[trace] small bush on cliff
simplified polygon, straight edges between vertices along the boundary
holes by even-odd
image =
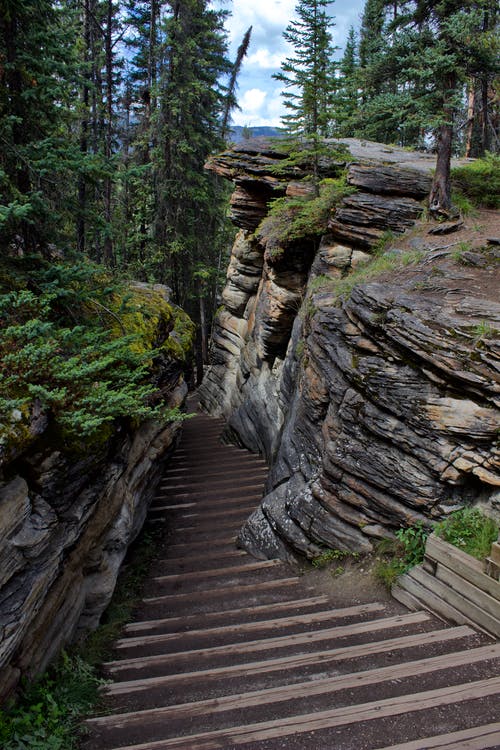
[[[316,197],[313,192],[307,195],[295,198],[285,197],[278,198],[272,202],[269,213],[258,228],[256,234],[265,239],[268,248],[278,248],[282,250],[292,242],[310,239],[318,239],[325,233],[332,211],[344,197],[356,191],[354,187],[347,185],[345,174],[337,179],[324,179],[319,184],[319,193]]]
[[[29,426],[34,408],[52,414],[54,427],[69,445],[103,442],[109,437],[115,420],[124,417],[139,420],[150,418],[177,418],[179,414],[166,411],[155,401],[157,391],[150,378],[151,365],[158,353],[158,333],[168,339],[168,329],[174,325],[172,308],[164,303],[168,309],[154,325],[148,325],[147,304],[142,311],[120,285],[113,282],[101,267],[84,261],[49,263],[38,257],[26,259],[6,259],[0,271],[0,444],[7,448],[29,440]]]

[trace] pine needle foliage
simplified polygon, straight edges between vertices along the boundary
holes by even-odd
[[[178,414],[162,409],[150,376],[150,368],[158,352],[155,341],[136,331],[128,333],[123,321],[135,311],[125,287],[112,281],[103,268],[81,259],[74,262],[50,263],[38,257],[4,261],[0,286],[0,444],[8,449],[10,444],[29,439],[28,425],[35,407],[50,415],[54,427],[69,448],[104,442],[110,437],[116,419],[178,418]]]

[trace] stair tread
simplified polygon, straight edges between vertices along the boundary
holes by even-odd
[[[500,727],[494,714],[500,688],[500,645],[465,622],[455,626],[441,622],[418,606],[418,593],[400,593],[412,611],[393,601],[367,601],[367,594],[353,601],[332,601],[332,595],[310,575],[298,575],[294,569],[278,560],[257,561],[235,546],[240,528],[261,500],[267,472],[265,461],[238,447],[224,446],[219,439],[225,422],[198,415],[185,422],[182,441],[164,475],[150,509],[151,524],[165,519],[166,536],[133,617],[115,643],[115,656],[103,666],[114,679],[101,689],[112,712],[87,721],[89,734],[81,750],[207,750],[245,746],[250,750],[330,750],[333,746],[348,750],[374,750],[385,742],[387,750],[460,747],[493,748],[492,739]],[[438,735],[426,739],[426,723],[439,715]],[[476,727],[466,728],[467,706],[478,707]],[[374,736],[366,727],[379,726]]]

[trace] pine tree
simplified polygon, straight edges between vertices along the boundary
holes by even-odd
[[[209,154],[222,148],[221,127],[226,98],[223,80],[232,69],[226,55],[227,48],[226,33],[223,26],[225,14],[211,9],[205,0],[177,0],[170,3],[170,13],[164,24],[165,41],[159,92],[159,110],[157,122],[157,147],[153,155],[156,211],[154,231],[159,256],[158,278],[172,286],[174,301],[186,309],[199,322],[205,318],[209,326],[209,315],[204,310],[213,308],[212,297],[219,253],[220,229],[224,215],[225,188],[203,169]]]
[[[2,0],[0,18],[0,134],[2,144],[0,151],[0,241],[4,248],[14,247],[23,252],[43,251],[69,228],[71,209],[75,208],[71,185],[75,170],[81,167],[78,145],[72,134],[73,117],[70,106],[78,77],[78,67],[74,52],[74,30],[73,17],[65,5],[45,0]]]
[[[338,66],[338,76],[333,97],[333,104],[334,136],[352,136],[354,124],[360,106],[359,77],[359,64],[357,52],[357,42],[355,29],[351,26],[348,36],[343,56]]]
[[[282,71],[272,76],[285,85],[283,96],[285,106],[290,112],[281,119],[289,134],[301,136],[327,136],[330,117],[330,97],[334,82],[332,60],[334,49],[329,29],[334,25],[333,19],[327,13],[328,0],[300,0],[295,8],[297,19],[291,21],[282,35],[294,48],[294,56],[286,59],[282,64]]]

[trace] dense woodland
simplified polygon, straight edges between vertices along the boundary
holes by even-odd
[[[2,353],[10,356],[13,339],[25,346],[22,358],[10,363],[1,383],[5,410],[25,403],[12,393],[11,370],[17,370],[17,383],[31,379],[52,354],[46,350],[34,371],[28,361],[47,338],[47,325],[59,327],[53,350],[60,351],[72,337],[59,331],[76,330],[80,321],[74,310],[98,306],[112,317],[118,314],[108,279],[95,294],[98,273],[92,263],[104,264],[116,282],[120,276],[168,284],[174,302],[187,310],[199,326],[199,350],[206,360],[207,335],[217,303],[218,284],[230,235],[226,217],[227,187],[202,169],[207,158],[230,141],[231,112],[237,104],[237,75],[251,41],[251,29],[242,40],[235,61],[228,58],[227,13],[206,0],[0,0],[0,240],[5,267],[2,273],[2,312],[9,334],[3,338]],[[276,77],[282,82],[287,113],[282,124],[290,136],[309,140],[318,154],[322,136],[352,136],[438,151],[438,168],[430,206],[445,215],[450,210],[449,161],[451,153],[476,156],[499,151],[500,107],[498,97],[498,14],[494,0],[442,0],[438,2],[367,0],[359,30],[351,29],[342,57],[333,45],[334,5],[323,0],[298,0],[296,19],[283,28],[293,52]],[[74,331],[71,347],[77,350],[82,345]],[[38,389],[36,395],[51,404],[48,394]]]

